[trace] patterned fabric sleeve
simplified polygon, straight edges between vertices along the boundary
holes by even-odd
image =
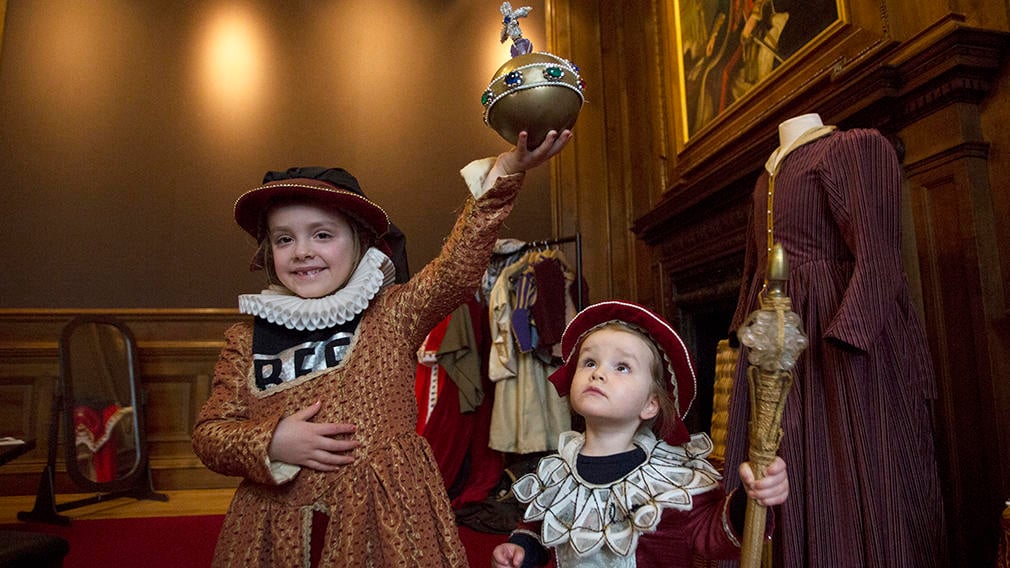
[[[237,324],[226,331],[226,345],[222,350],[215,368],[211,397],[202,408],[194,429],[192,442],[194,450],[203,463],[213,471],[226,475],[243,477],[260,483],[276,484],[280,481],[273,476],[267,456],[267,451],[275,429],[281,417],[279,414],[259,420],[251,420],[243,393],[248,376],[248,365],[251,360],[252,327],[247,324]]]
[[[407,283],[386,294],[381,301],[393,303],[387,312],[402,325],[395,326],[409,334],[408,341],[417,346],[432,328],[475,292],[489,263],[491,254],[499,229],[511,211],[524,177],[523,173],[499,178],[493,187],[478,199],[468,199],[438,257],[429,263]]]
[[[868,351],[884,324],[883,315],[892,313],[892,305],[904,280],[900,247],[900,220],[899,207],[902,176],[895,152],[887,140],[875,130],[856,129],[832,136],[832,149],[824,163],[824,179],[832,215],[855,259],[855,267],[840,306],[825,333],[825,337],[834,338],[864,351]]]

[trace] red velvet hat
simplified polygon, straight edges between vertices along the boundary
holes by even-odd
[[[696,373],[689,351],[681,338],[663,318],[643,306],[625,301],[604,301],[587,307],[573,318],[564,331],[561,343],[564,364],[549,377],[560,396],[568,396],[578,362],[579,347],[587,334],[604,325],[615,321],[631,325],[646,334],[655,344],[665,361],[663,377],[678,414],[675,418],[671,434],[665,441],[677,445],[686,443],[690,437],[683,420],[689,411],[694,399],[696,388]]]

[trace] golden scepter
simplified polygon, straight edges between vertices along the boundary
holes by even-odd
[[[793,381],[792,370],[800,353],[807,345],[807,339],[803,333],[799,316],[792,311],[789,297],[784,294],[784,286],[788,276],[788,265],[784,250],[780,243],[775,243],[770,250],[764,292],[760,299],[760,309],[753,311],[737,333],[748,354],[748,380],[750,391],[751,414],[749,426],[749,460],[756,479],[763,479],[766,467],[774,460],[782,438],[781,421],[787,395]],[[747,505],[740,563],[741,568],[757,568],[761,565],[762,547],[765,539],[766,507],[749,498]]]

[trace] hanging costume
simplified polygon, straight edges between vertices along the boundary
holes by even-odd
[[[387,285],[393,274],[391,263],[368,252],[351,280],[361,277],[362,284],[333,294],[349,296],[339,302],[262,294],[249,298],[242,310],[256,315],[255,324],[243,323],[230,328],[216,369],[211,397],[200,413],[193,435],[194,450],[207,466],[218,473],[243,477],[225,520],[215,553],[214,566],[309,566],[310,554],[319,554],[319,566],[467,566],[467,562],[441,478],[427,442],[416,433],[416,403],[414,397],[415,352],[428,332],[477,288],[499,228],[509,214],[523,178],[518,174],[499,178],[492,190],[467,202],[439,256],[406,283]],[[267,451],[279,420],[318,401],[323,405],[313,421],[355,424],[354,438],[361,442],[354,462],[329,473],[268,460]],[[351,327],[303,344],[285,345],[279,355],[264,354],[263,368],[280,367],[280,374],[264,373],[258,383],[254,362],[254,326],[276,323],[288,329],[342,326],[348,317],[361,319]],[[470,186],[479,188],[494,158],[473,163],[462,171]],[[315,527],[322,540],[320,550],[310,551],[313,517],[328,524]]]
[[[934,376],[923,327],[913,307],[901,259],[900,202],[902,175],[895,153],[886,139],[874,130],[835,131],[833,127],[821,127],[804,134],[785,157],[772,155],[780,160],[769,200],[769,172],[763,172],[756,185],[740,300],[731,326],[735,330],[757,306],[767,264],[767,210],[772,201],[774,239],[783,245],[791,268],[785,290],[811,342],[795,368],[796,381],[785,407],[780,454],[789,465],[790,496],[778,515],[774,565],[795,568],[811,566],[914,568],[937,566],[943,561],[943,513],[932,438],[928,400],[935,397]],[[737,483],[737,466],[746,459],[749,404],[746,357],[741,354],[731,399],[727,447],[727,484]]]
[[[74,407],[74,419],[75,441],[79,464],[97,483],[115,481],[119,476],[117,453],[122,449],[113,436],[116,427],[122,420],[133,413],[133,406],[121,407],[113,403],[98,409],[82,404]],[[124,424],[124,429],[131,429],[132,425],[128,419]],[[121,439],[127,432],[121,428],[120,437]]]
[[[559,395],[546,379],[559,366],[549,355],[533,349],[539,342],[534,329],[529,328],[516,330],[517,323],[528,325],[530,309],[533,303],[528,280],[518,289],[514,288],[515,283],[521,282],[525,272],[538,262],[550,259],[563,259],[563,254],[558,250],[534,251],[525,252],[518,260],[502,270],[495,281],[490,293],[488,310],[491,330],[491,351],[489,361],[489,375],[495,386],[490,438],[490,446],[499,452],[528,453],[554,450],[559,435],[571,428],[571,417],[567,399]],[[569,321],[575,315],[575,306],[567,293],[564,297],[565,322]],[[575,275],[568,269],[564,275],[567,290],[575,279]],[[520,304],[524,315],[514,318],[516,304]]]
[[[480,291],[428,333],[419,353],[414,387],[419,409],[418,431],[430,442],[459,521],[465,525],[476,518],[471,506],[461,513],[462,507],[487,500],[491,510],[486,515],[493,516],[500,507],[499,495],[491,493],[503,480],[504,458],[495,443],[489,443],[492,429],[499,440],[517,438],[519,420],[502,423],[503,415],[499,406],[497,430],[491,426],[496,387],[488,378],[488,359],[491,351],[488,298],[496,287],[495,298],[512,300],[512,312],[503,306],[499,323],[495,327],[496,352],[508,360],[514,352],[528,354],[531,367],[548,370],[560,352],[561,332],[573,313],[571,300],[566,300],[566,286],[575,280],[560,251],[550,248],[548,243],[533,244],[513,239],[498,239]],[[525,367],[509,361],[507,370],[496,361],[495,376],[504,376],[511,382],[506,389],[530,383],[515,376]],[[539,396],[525,401],[524,415],[538,415],[544,405]],[[515,523],[497,524],[509,531]],[[548,388],[551,401],[561,399]],[[545,435],[555,438],[563,429],[558,425],[556,433]],[[485,525],[470,523],[473,528],[481,530]],[[500,280],[503,270],[509,270],[509,276]]]
[[[486,375],[487,332],[486,309],[472,296],[431,331],[418,353],[419,360],[415,380],[415,394],[418,400],[418,431],[430,444],[454,509],[468,503],[484,499],[498,481],[503,467],[503,459],[500,453],[487,447],[493,390]]]

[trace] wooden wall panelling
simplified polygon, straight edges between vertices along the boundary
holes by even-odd
[[[698,375],[696,401],[686,421],[691,431],[707,431],[710,425],[714,388],[716,351],[719,341],[727,338],[730,320],[738,297],[743,260],[743,247],[752,178],[737,185],[737,190],[715,195],[680,212],[678,216],[663,223],[662,235],[656,242],[655,254],[663,280],[659,291],[663,313],[679,331],[695,357]]]
[[[633,234],[630,227],[639,216],[650,210],[655,200],[666,189],[666,168],[670,151],[665,127],[670,109],[664,96],[665,88],[661,71],[665,64],[658,46],[664,39],[656,13],[656,1],[620,2],[601,2],[601,12],[614,14],[601,23],[601,44],[613,48],[603,49],[604,65],[610,81],[621,96],[615,99],[612,112],[608,110],[608,131],[614,132],[607,145],[611,193],[620,196],[619,206],[615,202],[615,210],[621,215],[611,222],[614,246],[622,246],[626,252],[629,266],[622,267],[629,275],[615,287],[615,295],[651,305],[659,305],[649,266],[650,248]]]
[[[988,323],[996,316],[991,309],[996,291],[990,284],[1000,274],[994,262],[993,220],[988,182],[986,145],[980,141],[964,142],[960,134],[973,129],[957,127],[976,112],[954,105],[930,119],[941,118],[947,129],[928,119],[903,131],[901,139],[922,141],[929,154],[919,154],[917,144],[910,142],[907,148],[913,161],[907,166],[913,211],[919,236],[920,270],[923,280],[925,315],[932,350],[936,357],[939,389],[936,412],[937,448],[950,523],[955,525],[953,549],[961,551],[966,565],[982,565],[991,562],[999,534],[994,522],[1002,512],[1004,495],[999,489],[1001,472],[1007,472],[1006,452],[993,451],[1007,435],[997,425],[994,364]],[[993,440],[992,446],[979,440]]]
[[[987,140],[991,142],[989,149],[990,182],[992,189],[993,208],[996,219],[1010,219],[1010,112],[1007,111],[1008,97],[996,95],[983,100],[980,106],[982,110],[982,129]],[[1010,319],[1010,223],[998,222],[996,226],[996,236],[1002,272],[1004,314]],[[1010,93],[1010,62],[1006,62],[993,91],[997,93]],[[1010,338],[1000,345],[1010,347]],[[1009,368],[1002,376],[1010,376]]]
[[[35,449],[0,468],[0,494],[33,494],[37,488],[39,474],[46,463],[51,402],[57,383],[59,371],[56,335],[51,341],[41,341],[36,337],[18,339],[5,328],[0,328],[0,405],[4,410],[0,435],[37,440]],[[15,326],[22,328],[20,321]]]
[[[211,379],[226,327],[242,318],[236,311],[211,309],[180,310],[56,310],[2,309],[0,316],[0,407],[3,411],[0,426],[3,434],[37,439],[37,448],[0,469],[0,495],[33,494],[47,459],[51,402],[59,371],[58,342],[62,327],[80,312],[113,315],[130,327],[137,339],[142,392],[146,398],[147,439],[155,487],[160,490],[209,487],[229,487],[237,485],[238,479],[219,475],[206,469],[191,450],[190,437],[199,410],[209,393]],[[56,479],[57,492],[77,492],[65,474],[60,448]]]
[[[45,389],[39,388],[51,384],[52,380],[38,381],[42,384],[37,385],[35,380],[31,377],[17,375],[12,373],[7,381],[0,385],[0,432],[5,436],[12,436],[24,439],[36,431],[32,413],[24,412],[25,408],[34,408],[39,397],[49,398],[51,389]]]
[[[140,355],[143,367],[142,372],[148,402],[147,413],[148,437],[153,475],[158,486],[185,487],[229,487],[237,484],[238,478],[226,478],[208,471],[191,450],[192,427],[203,404],[209,396],[214,364],[224,342],[198,341],[187,343],[178,342],[143,344]]]
[[[633,286],[635,274],[631,271],[630,240],[626,238],[629,201],[627,190],[628,162],[626,153],[631,146],[627,144],[629,99],[637,93],[623,66],[612,64],[629,60],[640,61],[625,36],[626,22],[631,16],[626,10],[616,10],[612,7],[600,4],[599,9],[600,30],[599,39],[603,55],[600,80],[603,84],[603,99],[596,103],[604,108],[604,126],[606,133],[602,150],[605,156],[606,170],[601,186],[587,196],[589,201],[600,205],[589,212],[591,216],[602,220],[591,225],[600,228],[601,243],[608,262],[609,285],[595,299],[623,298]]]
[[[661,193],[665,185],[665,134],[659,124],[664,121],[663,83],[659,72],[660,60],[655,47],[660,37],[653,0],[629,0],[625,2],[576,2],[557,0],[549,2],[548,27],[551,51],[577,63],[587,84],[585,105],[576,125],[573,145],[552,161],[552,187],[555,233],[562,235],[578,230],[583,234],[585,271],[592,301],[616,297],[651,302],[653,288],[650,264],[639,257],[649,258],[650,250],[629,231],[633,220],[652,206],[652,197]]]
[[[1006,310],[989,165],[990,146],[981,128],[981,102],[992,96],[997,74],[1003,70],[1010,45],[1010,34],[964,26],[961,17],[953,15],[908,41],[891,63],[903,80],[891,116],[904,152],[918,246],[926,326],[937,368],[940,391],[936,411],[939,458],[955,562],[963,566],[991,565],[999,532],[998,520],[1010,487],[1010,429],[1006,409],[997,404],[1007,399],[1005,381],[999,378],[1010,364],[997,327],[1006,324]]]
[[[553,218],[555,236],[567,236],[581,231],[583,246],[583,274],[589,286],[589,301],[607,296],[612,288],[609,237],[607,229],[607,165],[605,151],[606,84],[598,51],[599,15],[594,3],[571,3],[557,0],[547,2],[548,50],[578,66],[585,84],[585,101],[574,129],[575,137],[572,144],[551,161]]]

